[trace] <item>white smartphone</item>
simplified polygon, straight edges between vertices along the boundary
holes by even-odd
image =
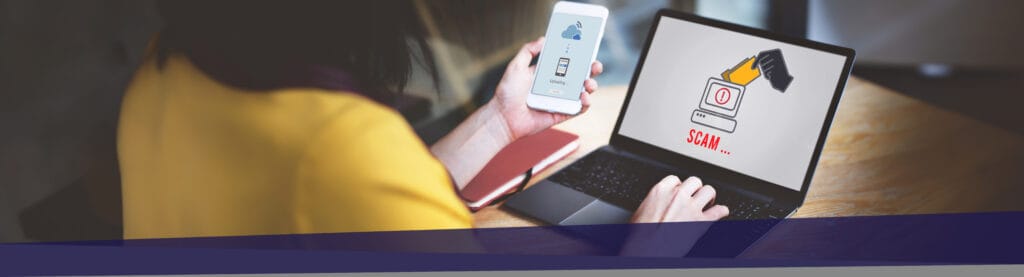
[[[603,6],[561,1],[555,4],[546,33],[546,41],[538,59],[535,79],[527,99],[527,106],[533,109],[572,115],[579,113],[582,107],[579,95],[584,92],[584,81],[589,78],[591,66],[596,57],[609,11]]]

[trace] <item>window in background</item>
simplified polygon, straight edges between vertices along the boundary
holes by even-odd
[[[769,1],[765,0],[696,0],[695,13],[707,17],[738,24],[756,28],[766,29],[768,24],[769,8]]]
[[[808,36],[812,39],[854,48],[858,55],[854,71],[855,75],[941,107],[971,116],[1009,130],[1024,134],[1024,111],[1019,106],[1024,100],[1024,59],[1020,58],[1020,49],[1024,49],[1024,32],[1018,27],[1024,25],[1024,17],[1019,16],[1024,2],[1001,0],[950,0],[928,1],[919,0],[897,1],[873,0],[851,1],[831,1],[809,0]]]

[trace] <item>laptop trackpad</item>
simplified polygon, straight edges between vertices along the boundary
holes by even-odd
[[[513,197],[507,201],[504,205],[536,218],[550,224],[557,224],[592,202],[597,202],[596,198],[575,190],[547,180],[543,180],[537,184]]]
[[[628,223],[633,213],[617,206],[598,200],[590,203],[578,211],[559,223],[559,225],[579,225],[602,224],[619,224]]]

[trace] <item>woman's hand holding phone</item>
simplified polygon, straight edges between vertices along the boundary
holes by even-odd
[[[534,57],[538,56],[546,40],[542,37],[524,45],[508,65],[504,74],[496,89],[494,98],[488,104],[498,111],[507,129],[510,141],[541,131],[572,117],[571,115],[534,110],[527,106],[526,101],[535,77],[536,65],[532,66],[530,64]],[[590,78],[584,81],[584,92],[580,96],[582,107],[581,113],[586,111],[590,104],[589,95],[598,89],[598,82],[592,78],[602,73],[603,65],[598,61],[591,63]]]
[[[526,100],[527,107],[542,111],[572,115],[578,114],[583,111],[582,94],[583,86],[587,77],[587,69],[593,69],[589,65],[596,60],[609,12],[604,6],[562,1],[555,4],[546,31],[547,44],[538,58],[535,77]]]
[[[557,36],[547,51],[558,59],[548,61],[549,57],[538,57],[546,44],[543,37],[524,45],[509,64],[495,91],[495,95],[492,100],[476,111],[450,133],[431,146],[431,152],[445,165],[459,190],[469,182],[495,154],[512,142],[522,137],[539,132],[587,110],[590,104],[590,95],[599,87],[593,78],[604,70],[602,64],[595,60],[608,12],[606,8],[600,6],[568,2],[557,2],[554,8],[552,19],[558,18],[558,25],[549,25],[548,36]],[[535,93],[535,80],[538,71],[545,72],[547,84],[559,84],[545,87],[542,94]],[[534,58],[538,58],[538,64],[547,65],[540,69],[529,64]],[[585,60],[591,61],[588,76],[585,66]],[[555,27],[567,28],[568,32],[550,29]],[[583,92],[578,91],[581,86]]]

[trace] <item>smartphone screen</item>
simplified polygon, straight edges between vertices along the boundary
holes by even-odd
[[[602,18],[597,17],[563,13],[554,13],[546,31],[546,41],[537,65],[537,74],[531,91],[536,94],[572,100],[579,100],[579,94],[583,89],[583,83],[589,76],[590,67],[601,31]]]

